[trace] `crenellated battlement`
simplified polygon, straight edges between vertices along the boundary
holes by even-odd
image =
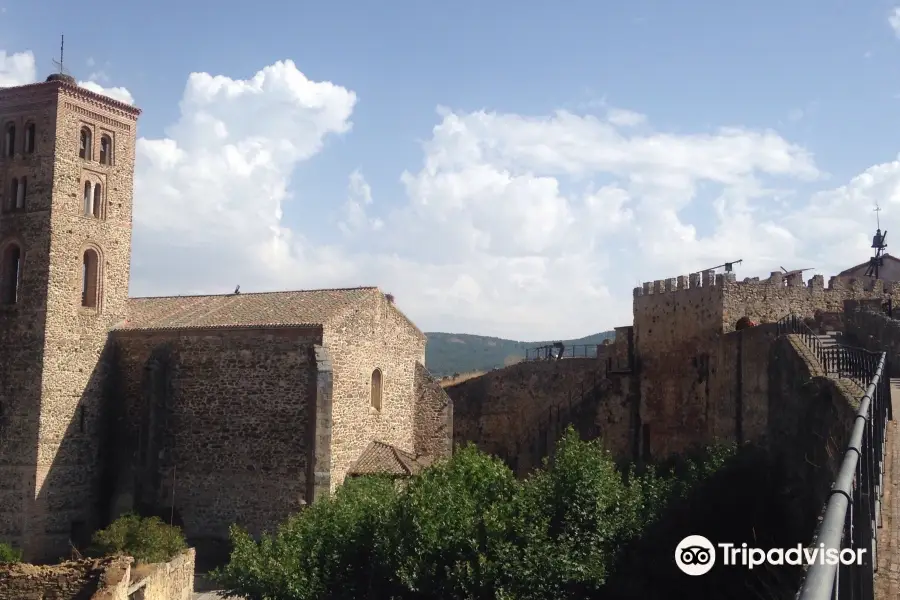
[[[680,292],[712,287],[735,286],[767,286],[771,288],[806,288],[810,290],[835,291],[853,291],[871,293],[900,294],[900,283],[893,283],[886,289],[883,281],[868,277],[831,276],[826,287],[823,275],[814,275],[808,281],[804,281],[801,273],[792,273],[788,274],[778,271],[771,272],[769,278],[763,279],[758,277],[748,278],[738,281],[733,273],[716,274],[710,270],[666,279],[644,282],[641,287],[633,288],[634,297]]]

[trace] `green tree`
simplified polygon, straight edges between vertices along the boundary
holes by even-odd
[[[119,518],[104,529],[96,532],[93,537],[90,553],[98,556],[119,555],[133,556],[137,563],[147,563],[166,562],[188,547],[180,528],[167,524],[158,517],[143,518],[135,514],[128,514]]]
[[[0,543],[0,563],[16,563],[21,562],[22,556],[22,552],[16,549],[10,545],[5,543]]]

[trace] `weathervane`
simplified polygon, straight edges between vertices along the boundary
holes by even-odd
[[[53,63],[58,69],[59,74],[66,75],[70,74],[65,70],[63,61],[64,57],[64,35],[61,35],[60,57],[59,61],[53,60]]]
[[[888,246],[885,242],[887,231],[882,232],[880,228],[880,215],[881,209],[877,202],[874,211],[876,213],[877,229],[871,247],[876,250],[875,256],[871,258],[865,276],[879,278],[879,269],[883,264],[883,259],[884,249]]]

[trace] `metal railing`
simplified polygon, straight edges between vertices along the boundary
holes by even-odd
[[[533,348],[526,349],[525,360],[556,360],[564,358],[597,358],[599,344],[584,344],[567,346],[563,345],[550,344]]]
[[[827,375],[850,379],[856,382],[860,387],[865,388],[869,383],[879,360],[880,354],[863,349],[840,344],[835,340],[834,345],[827,345],[822,341],[822,337],[813,332],[803,319],[794,315],[790,315],[778,321],[778,335],[793,334],[798,336],[816,356]]]
[[[861,349],[836,346],[829,348],[799,319],[791,316],[779,322],[779,332],[799,334],[831,374],[856,380],[866,377],[867,381],[844,457],[828,498],[823,517],[810,552],[839,552],[839,556],[861,556],[861,561],[834,561],[817,559],[810,565],[798,594],[798,600],[873,600],[875,575],[877,568],[877,531],[881,524],[881,506],[887,420],[893,419],[885,353],[871,353]]]

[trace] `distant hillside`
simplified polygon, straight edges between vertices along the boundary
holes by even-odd
[[[426,334],[428,340],[426,348],[426,365],[432,374],[439,377],[456,373],[466,373],[476,371],[486,371],[512,364],[524,358],[526,349],[549,344],[559,340],[544,342],[522,342],[506,339],[473,335],[432,332]],[[582,344],[600,344],[605,339],[614,337],[614,331],[606,331],[578,339],[561,341],[567,346]]]

